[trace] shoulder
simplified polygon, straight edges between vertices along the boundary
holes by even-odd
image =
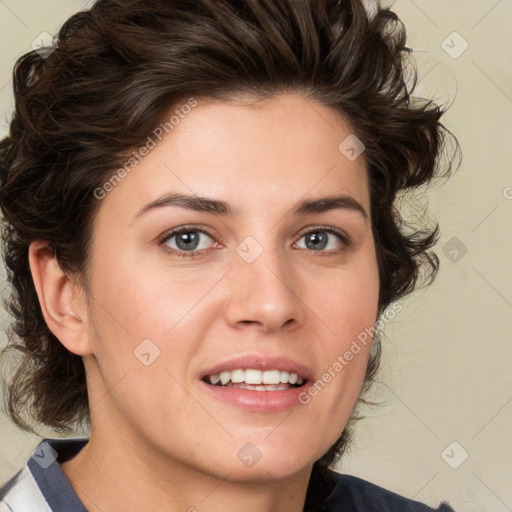
[[[76,454],[87,442],[87,438],[59,439],[50,439],[46,438],[36,447],[24,468],[19,471],[6,483],[0,489],[0,512],[48,512],[55,511],[78,512],[86,512],[85,508],[78,498],[71,485],[64,474],[59,463],[64,461]]]
[[[0,512],[36,511],[41,512],[50,512],[51,510],[41,493],[37,483],[26,465],[22,470],[18,471],[13,477],[0,488]]]
[[[316,476],[312,489],[308,489],[311,510],[326,512],[397,512],[455,512],[447,502],[443,502],[436,508],[432,508],[420,502],[405,497],[367,481],[353,476],[337,473],[330,470],[321,477]]]

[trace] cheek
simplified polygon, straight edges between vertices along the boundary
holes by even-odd
[[[149,267],[134,259],[126,258],[113,264],[96,265],[93,286],[97,313],[103,328],[116,333],[121,339],[129,337],[135,340],[148,338],[163,339],[174,326],[188,315],[210,285],[208,281],[190,277],[190,271],[187,277],[174,273],[163,265]]]
[[[316,303],[322,305],[318,308],[327,326],[333,348],[342,349],[348,340],[355,338],[366,329],[374,325],[377,319],[378,309],[379,279],[376,261],[369,257],[362,256],[361,260],[348,268],[340,270],[339,274],[326,280],[322,291],[318,289]]]
[[[324,396],[326,409],[331,414],[340,414],[345,417],[357,400],[364,378],[377,318],[379,285],[376,261],[369,255],[366,261],[363,256],[358,264],[344,270],[324,288],[324,293],[316,296],[319,314],[323,324],[324,335],[321,340],[322,352],[322,366],[317,384],[312,392],[314,396]],[[343,408],[338,407],[343,402]]]
[[[106,384],[110,387],[130,371],[125,383],[135,395],[149,389],[157,389],[156,375],[160,376],[157,384],[170,392],[176,383],[169,373],[181,382],[188,378],[187,363],[193,362],[208,325],[200,316],[208,314],[201,299],[214,284],[216,277],[210,275],[208,279],[199,279],[190,273],[185,279],[163,267],[153,268],[126,259],[113,264],[96,266],[92,275],[93,293],[94,297],[91,301],[92,341],[96,358]],[[133,390],[128,381],[137,383]],[[174,391],[179,395],[179,385]]]

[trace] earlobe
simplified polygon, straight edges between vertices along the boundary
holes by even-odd
[[[92,354],[88,330],[87,305],[81,289],[60,267],[54,252],[46,242],[38,240],[31,243],[29,249],[29,262],[32,276],[44,318],[50,330],[68,350],[78,355],[88,355]]]

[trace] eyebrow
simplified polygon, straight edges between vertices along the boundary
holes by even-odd
[[[139,210],[135,217],[138,218],[150,211],[161,208],[175,206],[191,210],[225,216],[234,218],[237,214],[237,210],[230,204],[224,201],[199,196],[195,196],[176,193],[168,193],[147,204]],[[361,204],[355,199],[348,195],[343,194],[341,195],[316,198],[303,201],[292,212],[293,215],[297,215],[311,213],[320,213],[332,210],[343,210],[352,211],[358,213],[363,217],[365,221],[368,219],[368,214]]]

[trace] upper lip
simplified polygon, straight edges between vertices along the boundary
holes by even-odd
[[[288,371],[290,373],[295,373],[306,381],[311,379],[311,372],[309,368],[303,364],[288,357],[274,356],[272,357],[254,354],[244,355],[231,358],[224,361],[213,366],[201,373],[200,378],[202,379],[207,376],[218,374],[224,371],[232,371],[238,369],[274,370]]]

